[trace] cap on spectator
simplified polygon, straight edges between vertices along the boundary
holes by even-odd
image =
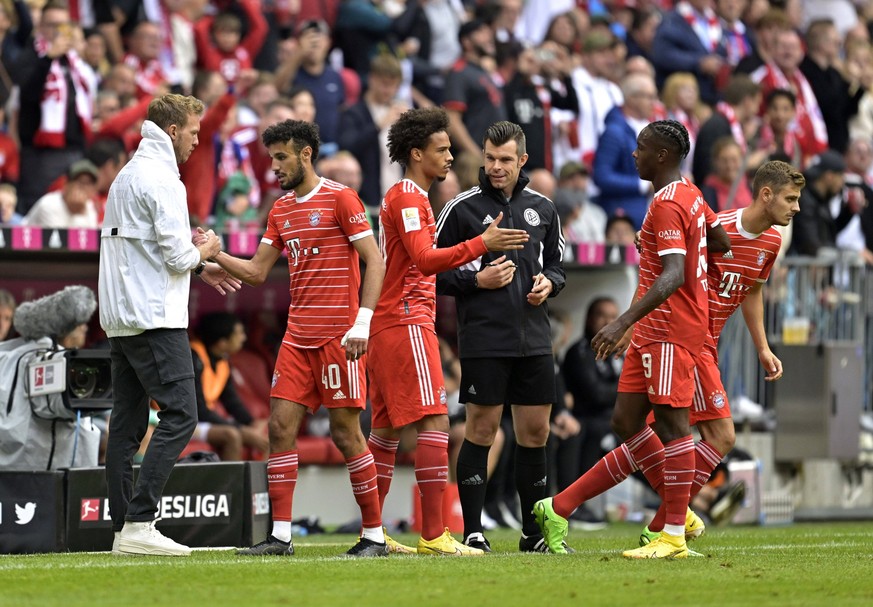
[[[473,19],[460,26],[458,34],[458,40],[461,41],[468,37],[475,32],[484,27],[487,27],[487,23],[478,19]]]
[[[560,169],[559,174],[559,180],[565,180],[577,175],[590,176],[590,171],[584,164],[573,161],[565,163]]]
[[[314,30],[325,35],[330,35],[330,29],[328,25],[324,20],[318,19],[311,19],[301,22],[296,31],[296,35],[299,36],[308,31]]]
[[[582,47],[583,52],[589,53],[612,48],[616,46],[618,42],[615,36],[612,33],[596,29],[588,33],[583,40]]]
[[[814,178],[821,176],[825,172],[829,171],[836,172],[845,172],[846,166],[843,156],[834,150],[828,149],[811,159],[808,167],[806,173],[810,175]]]
[[[97,182],[99,174],[97,167],[90,161],[86,159],[83,159],[73,162],[68,169],[67,174],[68,179],[72,181],[85,174],[90,175]]]

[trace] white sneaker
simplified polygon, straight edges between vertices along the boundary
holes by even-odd
[[[123,554],[130,554],[160,556],[187,556],[191,555],[191,549],[165,536],[156,529],[155,525],[160,519],[154,521],[146,522],[126,522],[118,537],[118,551]]]

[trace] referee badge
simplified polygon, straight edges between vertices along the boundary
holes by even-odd
[[[534,227],[538,226],[541,221],[539,214],[532,208],[529,208],[524,211],[523,216],[526,222],[530,225]]]

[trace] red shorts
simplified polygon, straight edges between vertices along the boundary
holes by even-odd
[[[726,392],[723,386],[718,365],[712,354],[707,348],[702,353],[697,359],[695,392],[690,413],[690,423],[693,425],[701,421],[731,418],[731,412]]]
[[[667,405],[678,408],[691,407],[694,391],[694,374],[695,362],[691,354],[680,346],[670,343],[663,342],[649,344],[639,347],[632,344],[628,351],[619,380],[618,392],[641,394],[646,394],[652,404]]]
[[[389,327],[370,337],[367,364],[370,380],[369,392],[372,409],[372,428],[400,428],[430,415],[447,414],[447,400],[437,337],[433,330],[416,325]]]
[[[695,371],[695,391],[689,416],[690,425],[695,425],[699,422],[720,419],[731,419],[731,413],[728,399],[720,377],[718,365],[709,350],[704,350],[698,359]],[[647,425],[654,424],[654,415],[651,411],[647,418]]]
[[[271,397],[285,400],[304,405],[314,412],[320,406],[331,408],[366,408],[366,355],[357,361],[347,361],[345,348],[340,345],[341,338],[337,337],[321,347],[309,349],[291,346],[283,342],[278,355],[272,380]]]

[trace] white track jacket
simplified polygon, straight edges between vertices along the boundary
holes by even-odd
[[[98,291],[100,324],[109,338],[137,335],[149,329],[168,328],[187,328],[190,272],[200,264],[200,255],[192,240],[185,188],[181,181],[170,137],[153,122],[145,121],[142,127],[142,139],[135,154],[117,176],[109,191],[101,239]]]

